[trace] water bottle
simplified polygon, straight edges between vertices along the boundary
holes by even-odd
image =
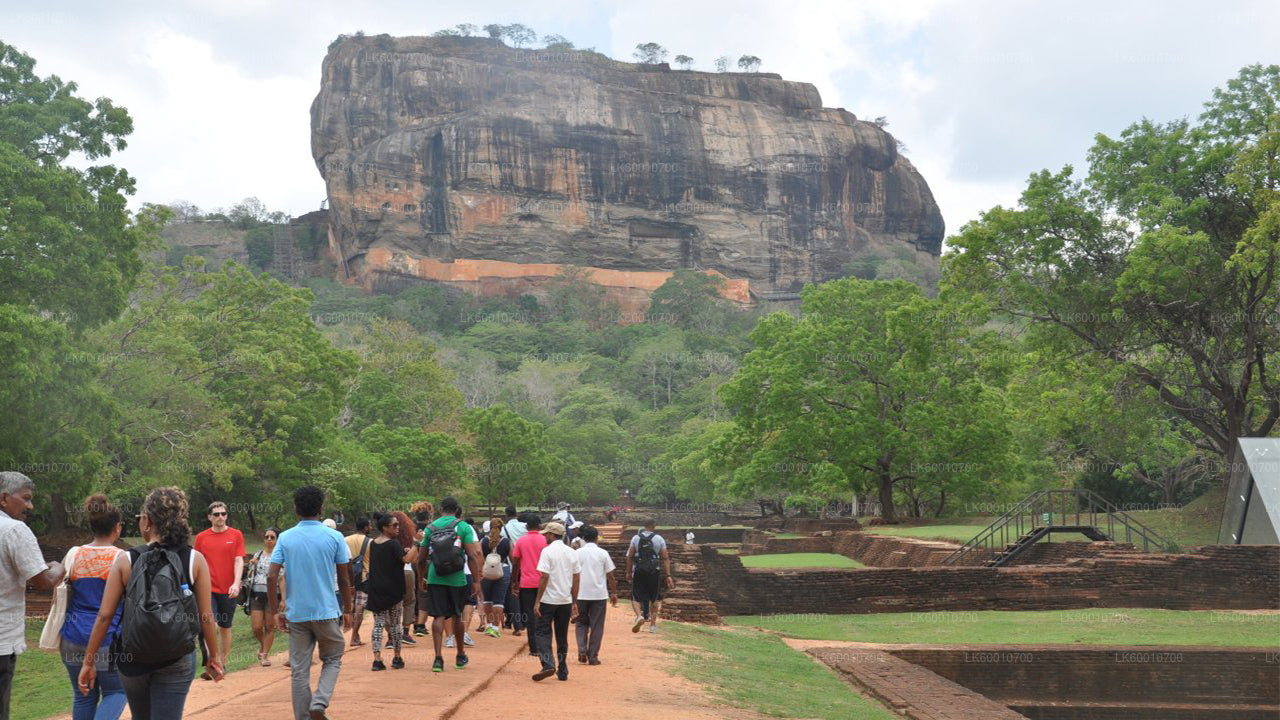
[[[183,583],[181,586],[181,590],[183,591],[183,596],[188,597],[192,595],[192,593],[187,583]]]

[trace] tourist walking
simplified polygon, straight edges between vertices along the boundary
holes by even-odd
[[[204,556],[190,546],[189,509],[187,497],[177,486],[152,489],[144,501],[137,521],[145,544],[116,555],[86,647],[78,679],[79,692],[88,695],[97,682],[97,659],[120,607],[124,607],[116,637],[110,651],[117,659],[118,671],[133,720],[180,720],[197,667],[197,638],[202,635],[207,653],[205,670],[215,682],[225,673],[220,658],[212,652],[218,640],[211,595],[211,574]]]
[[[260,666],[271,666],[270,655],[276,632],[274,619],[268,614],[267,579],[270,567],[270,559],[278,540],[279,531],[275,526],[265,529],[263,539],[264,547],[251,558],[251,578],[249,612],[253,633],[259,644],[257,658]],[[283,585],[284,579],[283,572],[280,579]]]
[[[459,669],[465,668],[469,661],[464,648],[465,623],[463,616],[469,595],[477,598],[481,595],[479,547],[475,531],[469,524],[462,521],[460,505],[454,497],[445,497],[440,502],[441,516],[427,526],[422,543],[425,553],[418,558],[419,568],[428,564],[426,587],[429,614],[432,619],[432,639],[435,653],[432,672],[444,672],[444,663],[442,655],[446,622],[452,620],[452,633],[457,651],[455,667]],[[469,586],[465,567],[470,567],[472,580]]]
[[[61,631],[59,647],[61,658],[67,670],[73,693],[72,720],[114,720],[120,716],[126,704],[126,699],[114,659],[109,649],[119,630],[121,613],[117,611],[112,617],[102,644],[108,648],[93,658],[96,674],[95,681],[86,694],[79,691],[79,673],[86,656],[85,650],[101,605],[111,569],[122,550],[114,546],[121,534],[121,514],[105,495],[95,494],[86,499],[84,507],[94,539],[91,543],[72,548],[68,553],[66,562],[68,590],[68,602]]]
[[[511,542],[506,535],[506,529],[501,517],[495,516],[490,519],[490,530],[481,542],[481,552],[484,559],[481,584],[483,595],[483,610],[486,625],[481,630],[495,639],[501,636],[500,627],[511,582],[512,572],[510,556]]]
[[[379,515],[376,519],[379,535],[369,544],[368,587],[367,607],[374,615],[374,624],[371,636],[373,655],[372,670],[379,671],[387,669],[381,658],[384,631],[389,634],[387,645],[393,649],[394,655],[391,666],[396,669],[405,667],[401,652],[404,627],[402,619],[403,603],[404,564],[414,562],[418,553],[417,546],[406,551],[398,542],[399,522],[394,515]]]
[[[513,578],[509,588],[505,609],[505,619],[504,626],[513,628],[513,635],[518,636],[522,633],[524,626],[520,612],[518,578],[513,571]],[[506,536],[510,543],[513,550],[516,542],[527,532],[527,528],[524,517],[517,512],[517,508],[513,505],[508,505],[505,509],[506,516],[505,525]]]
[[[272,555],[268,578],[269,611],[280,629],[288,631],[292,704],[294,720],[326,720],[326,712],[339,676],[345,644],[342,633],[350,624],[352,593],[348,564],[350,559],[345,539],[335,530],[325,528],[320,521],[324,500],[324,491],[316,485],[299,487],[293,494],[295,512],[300,520],[294,527],[281,533]],[[314,693],[309,683],[313,652],[317,645],[322,666]],[[277,592],[282,567],[288,574],[285,599],[286,612],[280,612]],[[339,594],[334,593],[335,575]]]
[[[198,534],[195,539],[194,549],[203,555],[210,568],[212,600],[216,622],[220,630],[220,646],[210,646],[209,652],[217,655],[221,665],[226,665],[232,642],[232,627],[244,564],[245,548],[243,534],[228,524],[228,507],[223,501],[214,501],[208,507],[208,517],[211,527]],[[212,679],[206,671],[200,677],[205,680]]]
[[[372,524],[369,518],[359,517],[355,524],[356,531],[345,538],[351,558],[349,566],[351,575],[350,579],[353,589],[353,615],[351,629],[350,646],[355,647],[364,645],[359,635],[365,609],[367,604],[368,552],[371,541],[370,532]]]
[[[423,584],[415,573],[415,564],[405,563],[403,567],[404,587],[401,613],[404,630],[402,634],[402,644],[417,645],[411,629],[421,603],[422,588]],[[406,512],[397,510],[390,513],[396,518],[399,528],[397,540],[406,552],[420,541],[421,537],[417,530],[417,522]]]
[[[565,543],[566,528],[560,522],[552,521],[546,527],[549,543],[543,550],[538,560],[539,584],[534,603],[534,613],[537,619],[536,630],[537,645],[542,666],[541,670],[532,676],[536,682],[555,674],[560,681],[568,680],[568,627],[575,614],[580,578],[580,565],[577,553]],[[552,656],[552,636],[554,630],[556,655]]]
[[[631,581],[631,604],[636,616],[631,632],[639,632],[644,622],[649,621],[651,633],[657,633],[657,621],[663,595],[663,588],[674,587],[666,541],[656,533],[654,519],[650,518],[645,521],[643,529],[632,537],[626,556],[626,572]]]
[[[65,570],[60,562],[45,562],[34,534],[25,522],[33,506],[35,482],[20,472],[0,471],[0,720],[9,720],[11,688],[15,672],[17,656],[25,651],[25,587],[29,583],[40,590],[51,591],[64,580]]]
[[[613,574],[616,566],[609,553],[596,544],[599,534],[596,527],[588,525],[581,528],[580,537],[584,544],[576,551],[580,569],[580,578],[577,596],[576,633],[579,663],[600,665],[599,652],[602,642],[607,604],[617,605],[616,581]]]
[[[538,656],[536,636],[533,631],[535,620],[533,613],[534,605],[540,580],[537,568],[541,553],[548,543],[546,537],[540,532],[541,524],[540,518],[534,514],[528,514],[526,518],[526,534],[518,540],[512,550],[511,557],[513,565],[513,580],[519,587],[520,622],[528,635],[529,655]]]

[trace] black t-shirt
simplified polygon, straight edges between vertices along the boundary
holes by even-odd
[[[404,558],[407,551],[396,540],[372,541],[369,547],[368,590],[367,610],[378,612],[390,609],[402,601],[405,591]]]

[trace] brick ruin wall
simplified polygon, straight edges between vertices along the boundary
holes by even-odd
[[[709,547],[701,548],[708,597],[717,604],[720,615],[750,614],[920,612],[964,610],[1042,610],[1099,607],[1142,607],[1176,609],[1280,609],[1280,546],[1204,546],[1182,555],[1162,555],[1113,552],[1056,566],[867,568],[858,570],[745,569],[737,556],[725,555]]]

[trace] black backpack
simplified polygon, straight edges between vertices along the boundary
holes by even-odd
[[[140,554],[134,562],[123,600],[123,612],[119,632],[119,651],[134,664],[160,663],[177,659],[191,653],[200,630],[200,619],[195,595],[188,583],[178,553],[171,549],[157,546]]]
[[[655,533],[646,533],[642,530],[638,535],[639,539],[636,557],[636,572],[651,574],[658,573],[660,568],[659,559],[659,553],[655,550],[653,540]]]
[[[354,585],[356,590],[363,591],[367,591],[367,579],[363,578],[364,570],[364,559],[365,553],[370,543],[370,537],[364,536],[358,556],[351,561],[351,566],[354,576]]]
[[[430,559],[435,568],[437,576],[457,573],[464,569],[465,560],[462,548],[457,546],[459,538],[455,528],[461,522],[461,518],[455,518],[453,522],[446,526],[432,529],[429,537]]]

